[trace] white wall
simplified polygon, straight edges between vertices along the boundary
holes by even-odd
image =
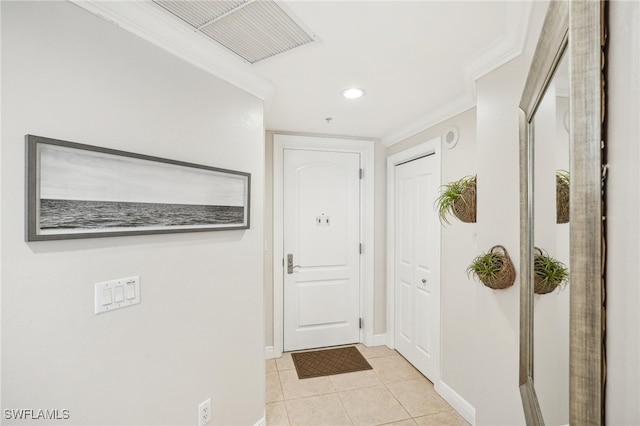
[[[252,425],[264,416],[264,369],[262,264],[264,144],[262,102],[67,2],[2,2],[2,206],[2,279],[2,408],[69,409],[71,419],[64,424],[107,425],[196,424],[197,404],[209,397],[213,399],[213,424]],[[24,135],[28,133],[252,173],[251,230],[39,242],[24,242]],[[140,274],[142,285],[140,305],[100,315],[93,314],[94,282]]]
[[[605,412],[608,425],[640,425],[640,307],[640,287],[637,280],[640,275],[640,205],[639,174],[640,152],[639,145],[640,121],[640,3],[633,1],[616,1],[610,3],[608,74],[608,160],[609,164],[607,222],[607,251],[606,356],[607,362],[606,405]]]
[[[518,105],[528,70],[528,61],[520,57],[477,81],[478,141],[476,154],[478,163],[478,180],[477,249],[483,252],[498,244],[502,245],[508,250],[514,265],[519,265],[519,188]],[[474,377],[477,389],[475,402],[476,414],[476,424],[507,425],[524,424],[524,420],[518,387],[519,333],[519,275],[516,283],[508,289],[495,291],[483,288],[477,292],[476,303],[475,343],[474,348],[478,368]]]

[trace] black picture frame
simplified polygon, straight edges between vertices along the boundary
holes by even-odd
[[[251,174],[242,172],[78,143],[31,135],[26,135],[26,241],[36,241],[137,235],[250,229],[250,204]]]

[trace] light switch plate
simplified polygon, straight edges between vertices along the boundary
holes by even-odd
[[[140,303],[140,276],[129,277],[97,283],[95,285],[95,314],[98,314],[134,305]]]

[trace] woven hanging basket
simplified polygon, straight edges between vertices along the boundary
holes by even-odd
[[[502,265],[499,271],[495,275],[494,277],[479,277],[481,282],[486,286],[492,289],[506,289],[514,284],[516,275],[514,266],[506,249],[502,245],[497,245],[491,248],[490,253],[498,254],[502,261]]]
[[[535,294],[539,294],[540,295],[549,293],[553,291],[557,288],[558,284],[547,281],[543,281],[543,279],[538,275],[534,273],[534,290]]]
[[[541,295],[549,293],[555,290],[560,284],[560,282],[550,281],[546,280],[535,272],[535,267],[534,270],[534,293]],[[544,255],[541,249],[534,247],[534,265],[535,263],[535,257]]]
[[[459,198],[453,203],[453,212],[458,219],[466,223],[476,223],[476,179],[474,178],[469,185],[462,192]]]
[[[559,224],[568,223],[570,219],[569,197],[570,195],[569,183],[556,174],[556,203],[557,223]]]

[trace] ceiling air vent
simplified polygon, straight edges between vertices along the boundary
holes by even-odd
[[[152,0],[157,4],[184,21],[196,30],[207,36],[252,64],[315,41],[315,37],[280,6],[271,0],[220,1],[216,0],[193,1],[177,0]]]

